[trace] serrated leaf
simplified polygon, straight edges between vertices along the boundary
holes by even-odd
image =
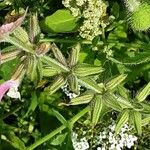
[[[41,58],[44,63],[46,63],[46,64],[51,66],[55,68],[53,69],[55,69],[58,70],[56,69],[63,71],[64,72],[68,72],[69,70],[70,69],[60,63],[54,59],[47,56],[45,56]]]
[[[117,121],[115,129],[115,133],[118,134],[120,131],[123,125],[128,121],[129,117],[129,111],[126,109],[124,110],[120,113],[118,118]]]
[[[74,93],[79,94],[79,91],[78,80],[76,76],[72,74],[70,74],[67,79],[69,87],[70,90]]]
[[[68,104],[70,105],[74,105],[87,104],[88,103],[93,99],[94,95],[94,94],[90,92],[88,93],[87,93],[81,96],[71,99],[70,103]]]
[[[56,77],[52,84],[44,89],[49,92],[50,96],[51,95],[54,93],[67,82],[66,81],[64,78],[65,77],[59,76],[57,77]]]
[[[76,65],[78,63],[79,59],[79,54],[81,47],[81,46],[78,42],[72,49],[69,60],[69,66],[72,67]]]
[[[71,14],[69,10],[68,10],[62,9],[64,10],[58,10],[50,16],[46,17],[41,23],[41,27],[44,31],[48,32],[50,31],[51,33],[51,31],[59,33],[72,31],[76,26],[76,20]]]
[[[98,93],[102,93],[103,89],[102,87],[98,85],[95,81],[90,78],[86,77],[81,77],[79,78],[78,79],[79,83],[88,89],[90,89]]]
[[[95,96],[94,99],[94,106],[92,108],[93,112],[92,110],[92,125],[94,126],[98,123],[100,116],[103,106],[103,103],[102,96]]]
[[[135,129],[140,136],[142,133],[142,117],[140,112],[135,111],[131,111],[131,113],[130,114],[133,120],[134,125]]]
[[[118,59],[120,58],[116,59],[112,57],[109,57],[108,59],[115,63],[127,65],[136,65],[140,64],[147,63],[150,61],[150,53],[148,52],[141,52],[138,54],[134,56],[136,57],[130,57],[132,58],[128,57],[127,57],[123,59],[121,58],[122,59]]]
[[[51,50],[52,50],[55,57],[59,62],[65,66],[67,66],[67,62],[65,58],[62,53],[56,45],[54,42],[51,46]]]
[[[108,82],[106,84],[106,89],[111,90],[115,88],[117,86],[123,81],[124,81],[127,76],[128,75],[122,74],[124,75],[119,75],[119,76],[114,78]]]
[[[137,98],[138,102],[141,102],[145,100],[146,98],[150,93],[150,82],[136,95],[136,100]]]
[[[82,77],[86,76],[93,75],[103,72],[103,70],[100,66],[96,66],[87,64],[81,64],[83,65],[78,65],[76,66],[74,71],[76,75]]]
[[[103,94],[103,99],[105,102],[106,106],[107,106],[113,109],[118,111],[122,111],[122,108],[118,103],[115,96],[113,94],[106,92],[108,93]]]

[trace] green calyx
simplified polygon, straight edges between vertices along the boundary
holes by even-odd
[[[150,27],[150,16],[149,18],[150,14],[150,4],[149,4],[145,2],[145,3],[140,4],[139,7],[136,8],[129,17],[130,21],[131,27],[136,30],[143,31],[148,30]]]

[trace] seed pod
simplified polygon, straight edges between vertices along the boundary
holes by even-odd
[[[133,5],[129,5],[129,9],[133,12],[129,12],[128,16],[131,27],[136,30],[140,31],[144,31],[149,29],[150,27],[150,17],[149,19],[150,11],[150,4],[146,2],[141,3],[137,0],[130,0],[134,2],[135,1],[137,2],[135,3],[130,3]]]

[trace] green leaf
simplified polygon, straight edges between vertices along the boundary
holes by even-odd
[[[78,42],[72,49],[69,59],[69,66],[72,67],[74,66],[78,63],[79,59],[79,55],[81,47],[81,46]]]
[[[86,77],[80,77],[78,80],[80,84],[87,88],[88,89],[90,89],[98,93],[102,93],[103,89],[102,87],[98,85],[95,81],[90,78]]]
[[[24,116],[24,118],[28,116],[33,112],[34,112],[38,104],[38,101],[37,96],[35,90],[33,93],[32,91],[31,98],[31,102],[29,107],[28,110]]]
[[[9,80],[11,75],[12,75],[12,72],[16,69],[16,65],[19,63],[20,63],[17,59],[13,59],[15,60],[12,60],[1,65],[0,70],[2,73],[2,75],[0,76],[2,76],[4,80]]]
[[[130,113],[131,117],[133,120],[133,122],[135,129],[140,136],[142,133],[142,117],[140,112],[135,111],[131,111]]]
[[[46,90],[44,91],[48,91],[51,96],[53,93],[54,93],[67,82],[66,81],[64,78],[65,77],[59,76],[57,77],[56,77],[52,84],[44,89]]]
[[[43,75],[45,77],[49,77],[57,75],[61,73],[61,70],[57,69],[55,69],[52,67],[46,67],[42,69]]]
[[[141,102],[145,100],[146,98],[150,93],[150,82],[136,95],[136,100],[137,98],[138,102]]]
[[[122,111],[119,116],[117,120],[117,121],[115,129],[115,133],[118,134],[120,131],[123,125],[128,121],[129,117],[129,111],[126,109]]]
[[[118,3],[116,2],[114,2],[112,7],[111,11],[113,15],[114,16],[116,17],[114,18],[118,18],[119,16],[119,12],[120,8]]]
[[[37,65],[38,61],[36,57],[34,56],[28,59],[27,73],[27,75],[32,82],[37,83],[38,79],[37,70]]]
[[[69,85],[69,89],[74,93],[79,94],[79,89],[78,80],[76,76],[72,74],[70,74],[67,79]]]
[[[69,104],[69,105],[73,105],[86,104],[88,103],[93,99],[94,95],[93,93],[89,92],[86,93],[81,96],[71,99],[71,100]]]
[[[142,110],[146,113],[150,114],[150,103],[147,102],[147,101],[143,101],[145,102],[139,103],[143,106],[144,110]]]
[[[18,57],[18,56],[21,52],[22,51],[16,49],[16,48],[11,50],[13,50],[13,51],[2,53],[0,57],[0,65],[4,63],[14,59]]]
[[[92,110],[92,125],[94,126],[98,123],[100,116],[103,106],[103,103],[102,96],[95,96],[94,99],[94,106],[92,108],[93,112]]]
[[[127,36],[127,30],[126,32],[127,28],[126,30],[126,25],[123,21],[123,23],[118,25],[113,31],[109,33],[108,38],[109,41],[114,41],[114,43],[118,40],[123,39],[121,40],[126,40]]]
[[[145,126],[149,124],[150,122],[150,116],[147,116],[149,117],[144,117],[146,118],[142,119],[142,126]]]
[[[116,99],[116,100],[120,106],[124,109],[125,108],[133,108],[133,107],[129,100],[120,96],[120,95],[115,94],[114,96]]]
[[[12,132],[9,132],[8,136],[7,136],[9,140],[9,141],[13,147],[16,147],[14,148],[21,150],[19,149],[24,150],[26,149],[26,148],[22,140],[18,137]]]
[[[60,63],[54,59],[47,56],[45,56],[41,58],[44,63],[47,63],[45,64],[52,66],[50,67],[54,67],[54,69],[55,69],[58,70],[56,69],[63,71],[64,72],[68,72],[69,70],[70,69]]]
[[[59,62],[65,66],[67,66],[67,62],[65,58],[62,53],[56,45],[54,42],[51,46],[51,50],[52,50],[55,57]]]
[[[124,75],[119,75],[119,76],[114,78],[108,82],[106,84],[106,89],[111,90],[118,86],[122,81],[124,81],[127,76],[128,75],[122,74]]]
[[[7,36],[5,39],[6,39],[6,42],[10,43],[23,51],[31,53],[35,53],[34,52],[31,46],[28,45],[19,40],[18,38],[14,37]]]
[[[62,144],[62,143],[65,139],[68,133],[62,134],[62,133],[58,135],[55,135],[57,136],[53,138],[50,143],[52,145],[56,145],[54,146],[58,145]]]
[[[28,35],[26,31],[21,27],[18,27],[18,29],[17,27],[13,33],[15,37],[24,43],[31,46],[31,43],[29,41]]]
[[[67,125],[67,120],[56,110],[52,109],[51,112],[63,125]]]
[[[86,64],[80,64],[82,65],[78,65],[76,66],[74,71],[76,75],[82,77],[96,74],[100,73],[104,70],[99,66],[97,66]]]
[[[37,62],[38,60],[37,65],[37,83],[41,81],[43,77],[43,65],[40,57],[39,59],[38,57]]]
[[[113,94],[106,92],[108,93],[103,94],[103,99],[105,102],[106,106],[107,106],[117,111],[122,111],[122,108],[117,101],[115,96]]]
[[[150,62],[150,52],[141,52],[136,55],[134,56],[136,57],[125,57],[122,59],[123,58],[119,59],[119,58],[116,59],[112,57],[109,57],[108,59],[115,63],[127,65],[136,65]]]
[[[50,31],[51,33],[51,31],[60,33],[72,31],[74,28],[75,30],[76,24],[76,20],[71,14],[69,10],[64,10],[64,9],[62,10],[58,10],[53,14],[52,15],[45,18],[41,23],[41,27],[44,31],[48,32]]]
[[[29,35],[31,43],[35,43],[37,39],[38,35],[39,37],[40,32],[40,28],[38,22],[38,17],[36,12],[34,15],[33,13],[30,17],[30,22],[29,27],[30,25],[29,29],[30,29]]]

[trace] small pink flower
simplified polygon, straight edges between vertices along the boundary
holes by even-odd
[[[20,17],[15,20],[15,21],[9,23],[3,24],[5,25],[0,26],[0,39],[4,38],[4,36],[14,31],[17,27],[21,26],[22,23],[26,15],[27,11],[27,8],[25,12],[21,17]]]
[[[17,86],[18,88],[18,82],[14,80],[10,79],[12,80],[9,80],[0,85],[0,102],[1,100],[7,91],[14,88],[16,89]],[[18,96],[17,98],[19,98]],[[11,96],[10,95],[10,97],[11,97]]]

